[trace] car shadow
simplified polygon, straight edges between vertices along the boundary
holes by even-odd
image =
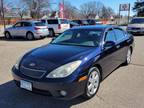
[[[0,86],[0,107],[3,108],[70,108],[72,106],[83,102],[86,101],[86,100],[80,97],[72,100],[67,101],[63,100],[54,99],[54,98],[42,95],[32,93],[21,89],[15,86],[14,81],[10,81],[5,83],[1,85]]]
[[[20,37],[16,37],[11,39],[6,39],[3,35],[1,38],[0,36],[0,41],[35,41],[45,39],[43,38],[31,40],[28,40],[24,38]],[[51,37],[46,37],[49,38]]]

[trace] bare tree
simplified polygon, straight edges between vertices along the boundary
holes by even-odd
[[[78,16],[79,11],[76,7],[71,5],[69,2],[65,2],[64,7],[64,13],[66,18],[71,19],[77,19],[79,15]]]
[[[91,18],[95,18],[97,14],[98,15],[99,15],[99,11],[100,13],[102,6],[103,8],[103,4],[100,2],[95,1],[92,1],[85,3],[81,5],[80,9],[81,13],[82,14],[84,18],[88,19]]]
[[[41,14],[42,12],[43,14],[43,10],[44,12],[46,8],[48,10],[49,7],[50,9],[49,5],[50,7],[49,2],[49,0],[23,0],[24,4],[25,2],[28,10],[29,8],[30,14],[30,16],[33,18],[40,18]]]
[[[101,11],[100,14],[100,18],[104,19],[108,19],[112,17],[110,16],[114,16],[115,14],[112,8],[103,6]]]

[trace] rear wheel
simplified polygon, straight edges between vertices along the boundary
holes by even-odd
[[[9,32],[5,32],[5,38],[7,39],[11,39],[12,38],[10,33]]]
[[[95,95],[97,92],[99,88],[100,84],[100,72],[98,68],[96,67],[92,67],[89,71],[88,81],[87,82],[84,95],[83,96],[88,99],[92,98],[94,95],[95,97]]]
[[[33,33],[29,32],[26,34],[26,38],[29,40],[33,40],[34,38],[34,37]]]
[[[53,29],[49,29],[49,35],[50,37],[54,37],[55,35],[55,34]]]
[[[125,60],[124,65],[129,65],[131,61],[131,57],[132,53],[131,49],[129,48],[127,52],[126,62]]]

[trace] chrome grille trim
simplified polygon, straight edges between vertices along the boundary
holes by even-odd
[[[33,69],[22,66],[22,68],[33,71],[42,72],[46,72],[48,71],[42,70]]]

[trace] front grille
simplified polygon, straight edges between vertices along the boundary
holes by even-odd
[[[140,30],[140,28],[130,28],[133,30]]]
[[[42,78],[43,76],[46,72],[45,70],[41,70],[26,68],[28,67],[21,66],[20,68],[20,72],[26,76],[34,78]]]

